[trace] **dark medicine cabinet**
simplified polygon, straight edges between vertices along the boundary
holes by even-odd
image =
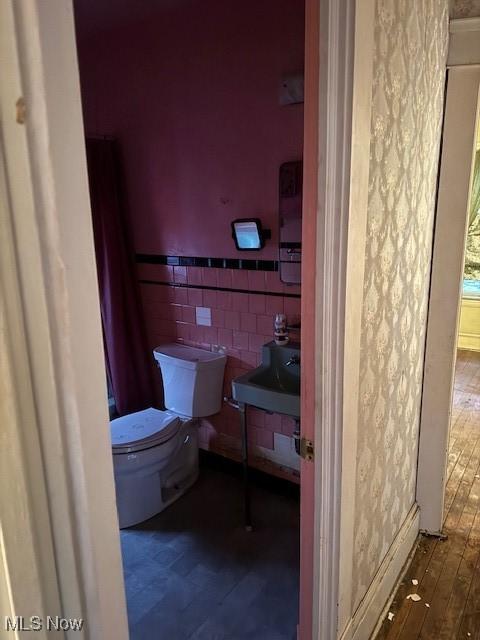
[[[299,161],[285,163],[281,165],[279,175],[279,271],[281,281],[288,284],[301,284],[302,222],[302,197],[303,175],[303,163]]]

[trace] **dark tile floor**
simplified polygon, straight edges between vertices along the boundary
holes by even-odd
[[[295,493],[254,485],[252,495],[255,530],[249,534],[243,527],[242,512],[242,481],[238,476],[209,468],[202,468],[200,478],[192,489],[163,513],[141,525],[121,532],[121,537],[131,640],[276,640],[291,640],[295,639],[298,613],[299,563],[299,501]]]

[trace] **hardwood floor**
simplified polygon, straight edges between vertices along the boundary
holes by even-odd
[[[398,589],[390,609],[394,616],[392,621],[385,619],[375,640],[480,640],[480,352],[459,351],[457,360],[445,504],[445,520],[444,531],[448,537],[445,541],[430,538],[422,538],[408,570]],[[418,603],[407,599],[407,594],[418,593],[422,599]],[[412,580],[418,580],[418,586],[413,585]]]

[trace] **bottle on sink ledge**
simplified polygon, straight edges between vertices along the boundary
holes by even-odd
[[[287,320],[285,314],[279,313],[275,315],[274,324],[274,340],[277,345],[285,345],[288,343],[289,339],[287,328]]]

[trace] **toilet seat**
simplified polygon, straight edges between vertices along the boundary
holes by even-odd
[[[110,424],[112,448],[113,454],[122,454],[136,452],[165,443],[177,434],[181,425],[181,421],[179,417],[171,412],[150,408],[126,415],[112,420]]]

